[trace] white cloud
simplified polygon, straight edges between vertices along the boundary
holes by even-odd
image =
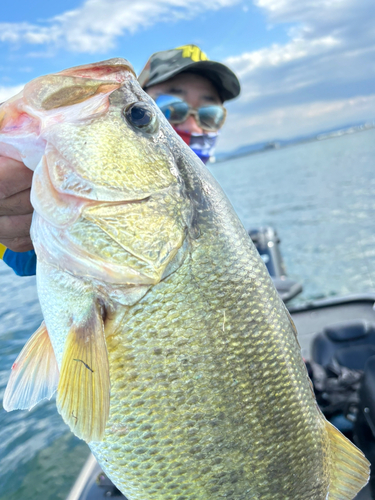
[[[0,23],[0,41],[14,43],[22,42],[35,45],[48,44],[54,44],[63,45],[73,51],[91,53],[104,52],[114,47],[116,38],[126,33],[133,33],[141,29],[160,22],[170,22],[175,20],[192,18],[204,11],[215,10],[241,2],[241,0],[194,0],[187,2],[183,0],[127,0],[87,0],[81,7],[58,15],[44,25],[25,23]]]
[[[322,38],[309,41],[301,39],[296,39],[285,45],[274,44],[270,47],[261,49],[257,51],[246,53],[236,57],[229,57],[226,61],[236,72],[240,77],[245,76],[249,71],[253,71],[257,68],[262,67],[274,67],[313,55],[323,53],[328,49],[339,44],[338,40],[331,36],[327,36]]]
[[[242,93],[238,100],[229,104],[229,117],[220,142],[220,149],[232,149],[243,144],[307,134],[356,122],[375,119],[374,83],[375,79],[375,31],[373,27],[375,4],[372,0],[286,0],[253,0],[264,11],[272,24],[287,23],[289,41],[284,44],[277,44],[229,58],[225,62],[241,77]]]
[[[229,115],[219,143],[219,149],[231,149],[250,142],[267,141],[312,133],[349,123],[375,119],[374,89],[375,73],[375,31],[373,25],[375,14],[375,1],[370,0],[252,0],[266,15],[270,25],[284,25],[289,38],[285,44],[275,44],[228,58],[225,62],[240,76],[242,87],[241,97],[228,105]],[[192,18],[202,12],[218,9],[238,3],[246,10],[246,3],[241,0],[192,0],[188,3],[183,0],[87,0],[79,8],[65,12],[44,23],[0,23],[0,41],[16,44],[25,43],[33,46],[35,57],[52,55],[55,46],[62,46],[73,51],[93,53],[104,52],[113,47],[120,36],[133,33],[157,23]],[[0,94],[9,97],[13,91],[3,87]]]
[[[0,103],[1,103],[12,97],[17,94],[23,89],[24,85],[19,85],[15,86],[0,86]]]
[[[231,150],[238,146],[253,143],[270,141],[274,139],[282,140],[305,135],[313,135],[320,131],[328,130],[341,126],[375,120],[375,94],[367,96],[359,96],[354,98],[326,101],[318,101],[296,105],[282,106],[255,113],[243,113],[233,110],[229,115],[226,127],[220,138],[219,151],[225,151]]]

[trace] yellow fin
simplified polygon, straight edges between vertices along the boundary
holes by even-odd
[[[102,440],[109,413],[110,395],[110,389],[109,366],[102,319],[95,305],[91,310],[85,323],[72,326],[67,337],[65,345],[57,394],[57,409],[74,434],[87,442]]]
[[[331,424],[327,421],[325,421],[330,443],[331,464],[330,471],[330,482],[328,500],[352,500],[356,495],[367,483],[369,479],[370,467],[369,463],[361,451],[356,447]]]
[[[57,388],[59,377],[59,371],[55,356],[44,321],[39,328],[31,337],[27,342],[13,365],[12,370],[5,392],[3,402],[3,406],[6,411],[11,411],[17,409],[30,409],[43,399],[50,399]]]

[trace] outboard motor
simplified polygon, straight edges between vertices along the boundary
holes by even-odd
[[[286,271],[279,247],[280,241],[276,231],[271,227],[263,227],[257,229],[249,230],[249,234],[263,260],[265,263],[269,273],[271,276],[276,277],[286,276]]]
[[[284,302],[289,301],[302,291],[302,284],[288,278],[279,247],[280,241],[276,231],[271,227],[267,226],[256,229],[249,230],[248,232],[260,255],[264,262],[279,294]]]

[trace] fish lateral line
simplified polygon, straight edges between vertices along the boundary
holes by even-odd
[[[93,374],[94,372],[94,370],[86,363],[82,360],[80,359],[73,359],[73,361],[75,361],[83,363],[87,369],[91,371]]]

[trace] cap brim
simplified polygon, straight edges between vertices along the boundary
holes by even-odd
[[[208,60],[191,63],[164,73],[161,75],[154,78],[150,78],[145,87],[146,88],[168,80],[178,74],[185,72],[191,72],[199,74],[209,79],[217,89],[221,99],[223,102],[234,98],[238,96],[241,90],[239,81],[235,74],[226,66],[224,64]]]

